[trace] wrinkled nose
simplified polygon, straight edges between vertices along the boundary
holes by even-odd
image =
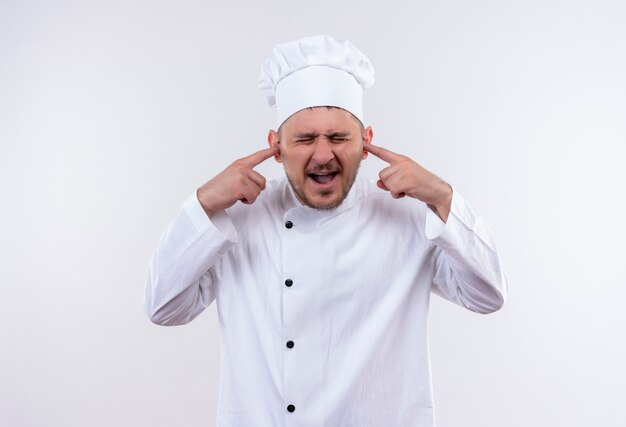
[[[334,157],[334,153],[331,144],[327,141],[319,140],[314,143],[314,151],[312,155],[312,159],[315,163],[323,165],[329,163]]]

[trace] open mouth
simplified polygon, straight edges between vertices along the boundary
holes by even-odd
[[[339,172],[326,172],[322,173],[309,173],[308,176],[317,183],[320,184],[327,184],[333,181],[333,180],[338,173]]]

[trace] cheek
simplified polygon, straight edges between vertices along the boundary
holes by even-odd
[[[302,153],[289,150],[288,152],[281,153],[284,168],[292,174],[297,173],[302,173],[302,172],[306,165],[306,157]]]
[[[341,159],[344,163],[348,164],[352,164],[357,163],[362,159],[364,154],[363,150],[361,146],[351,146],[343,148],[335,154],[336,156]]]

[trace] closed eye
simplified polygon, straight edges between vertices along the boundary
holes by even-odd
[[[349,141],[351,139],[351,135],[349,133],[345,132],[335,132],[328,135],[327,136],[330,140],[331,142],[336,143],[340,143]]]
[[[315,133],[309,132],[305,132],[307,133],[300,133],[295,135],[294,141],[299,144],[308,144],[313,142],[319,135]]]

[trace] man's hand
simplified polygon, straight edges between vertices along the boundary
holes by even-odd
[[[427,204],[445,223],[451,209],[452,189],[450,185],[418,164],[408,157],[371,144],[364,144],[364,149],[391,165],[379,172],[378,187],[389,192],[393,198],[399,198],[407,196],[417,199]]]
[[[198,200],[209,217],[214,213],[232,206],[239,200],[246,204],[252,204],[257,198],[261,191],[265,189],[266,179],[260,174],[253,170],[254,167],[273,156],[279,153],[279,148],[277,146],[262,150],[253,154],[235,161],[212,179],[198,188],[197,193]]]

